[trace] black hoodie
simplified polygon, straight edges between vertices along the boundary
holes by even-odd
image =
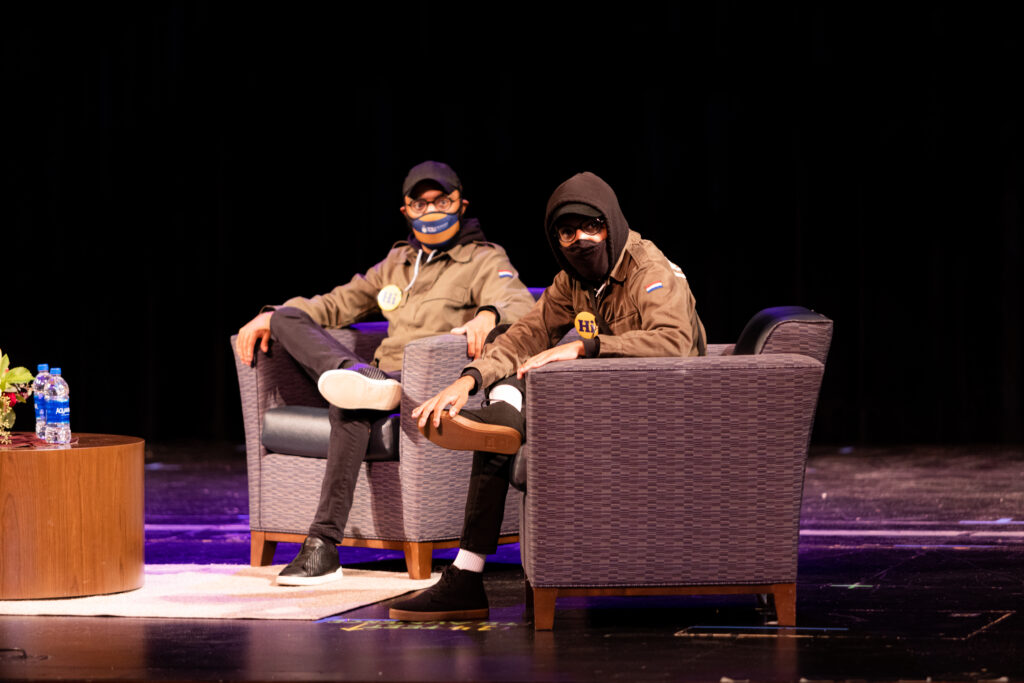
[[[599,286],[600,282],[589,282],[576,271],[565,255],[554,229],[555,215],[558,209],[567,204],[581,203],[593,207],[606,219],[607,235],[606,244],[609,251],[609,272],[614,269],[624,249],[629,233],[629,226],[621,210],[615,193],[607,183],[593,173],[585,172],[573,176],[561,184],[553,193],[548,202],[545,217],[546,237],[560,267],[575,279],[593,287]]]

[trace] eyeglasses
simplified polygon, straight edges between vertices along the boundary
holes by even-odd
[[[448,213],[450,209],[458,204],[459,200],[457,196],[458,190],[449,195],[441,195],[430,201],[422,199],[411,200],[407,207],[409,214],[415,217],[423,215],[431,205],[438,211]]]
[[[556,230],[559,241],[562,245],[569,245],[576,241],[578,232],[581,231],[586,235],[593,236],[597,235],[606,228],[606,224],[605,219],[601,217],[596,217],[574,226],[567,224],[556,225]]]

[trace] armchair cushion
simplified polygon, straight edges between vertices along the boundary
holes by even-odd
[[[327,458],[330,433],[330,424],[327,408],[306,406],[279,406],[265,412],[261,440],[267,451],[290,455],[321,458]],[[371,426],[370,441],[365,461],[394,461],[399,459],[400,418],[397,413],[379,419]]]

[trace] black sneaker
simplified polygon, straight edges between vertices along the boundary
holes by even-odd
[[[334,544],[314,536],[307,536],[296,558],[281,571],[276,580],[277,585],[287,585],[298,586],[317,585],[341,579],[343,575],[336,548]]]
[[[521,412],[505,401],[496,401],[479,409],[464,409],[453,418],[446,410],[441,416],[440,426],[435,428],[431,420],[419,431],[432,442],[447,449],[458,450],[481,451],[508,454],[516,453],[524,440],[525,432],[525,419]]]
[[[482,573],[462,570],[452,565],[445,569],[439,581],[434,585],[415,594],[410,598],[396,603],[389,609],[389,618],[404,621],[421,621],[486,619],[489,615],[489,606],[482,579]]]
[[[324,373],[318,378],[318,389],[322,396],[331,404],[342,409],[363,409],[392,410],[399,405],[401,398],[401,384],[376,367],[364,364],[356,364],[347,369],[332,370]]]

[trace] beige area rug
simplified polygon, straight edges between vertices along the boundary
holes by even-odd
[[[411,580],[406,573],[345,569],[341,580],[317,586],[303,587],[276,586],[273,580],[284,566],[251,567],[242,565],[148,565],[145,570],[145,585],[138,590],[109,595],[47,600],[0,600],[0,615],[54,615],[224,619],[267,619],[316,620],[398,596],[434,584],[439,575],[423,580]]]

